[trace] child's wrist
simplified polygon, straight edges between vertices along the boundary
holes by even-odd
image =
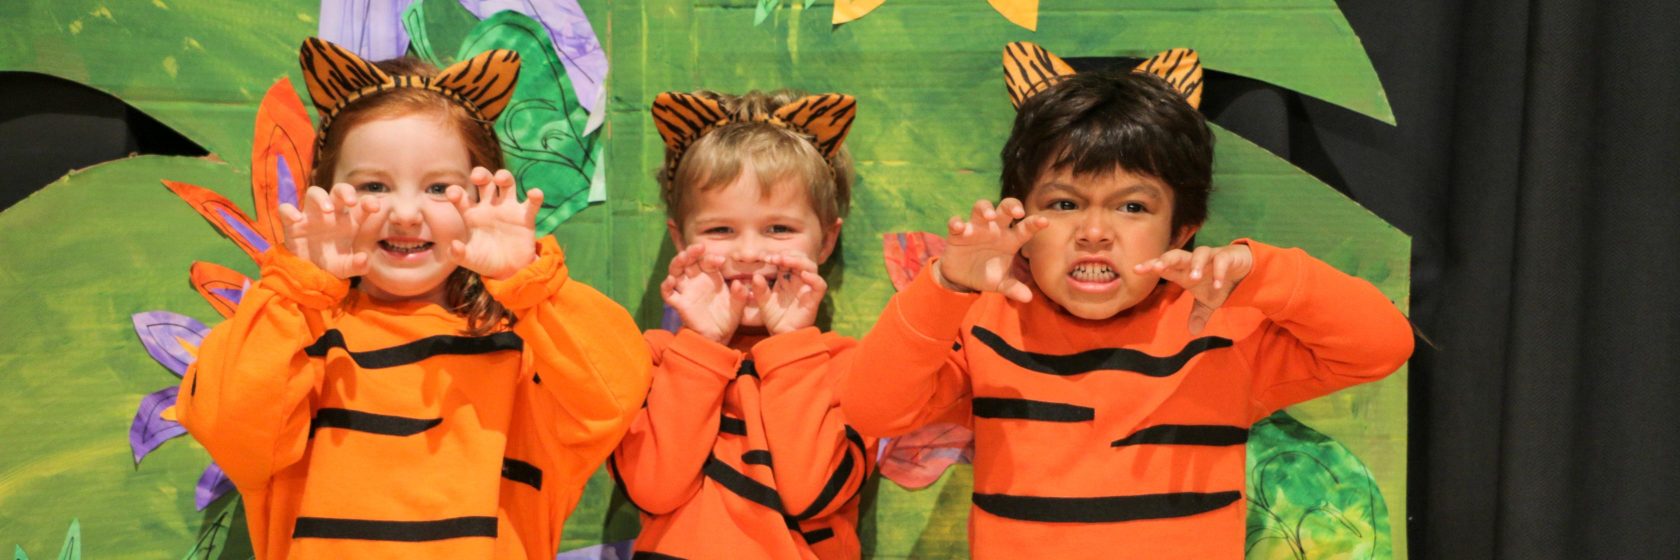
[[[939,262],[935,262],[931,272],[937,285],[949,291],[964,294],[968,294],[977,293],[978,291],[956,283],[949,280],[942,271],[942,267]]]

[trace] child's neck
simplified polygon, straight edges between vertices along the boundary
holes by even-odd
[[[752,346],[769,337],[770,334],[765,327],[739,326],[731,338],[727,346],[735,350],[744,351],[750,350]]]

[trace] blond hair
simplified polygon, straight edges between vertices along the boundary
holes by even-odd
[[[807,197],[826,234],[830,234],[835,222],[846,215],[849,209],[852,179],[851,161],[846,149],[842,146],[832,159],[823,157],[808,135],[758,119],[806,95],[802,92],[784,89],[770,92],[751,91],[739,96],[703,90],[692,94],[716,101],[732,122],[698,137],[683,153],[666,152],[666,161],[657,174],[668,218],[680,225],[691,211],[691,199],[694,194],[727,186],[739,178],[748,166],[762,188],[761,196],[770,197],[772,187],[792,178],[805,186]]]

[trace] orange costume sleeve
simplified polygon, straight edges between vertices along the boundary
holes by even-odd
[[[858,356],[843,387],[841,400],[847,419],[861,432],[870,436],[887,437],[904,434],[939,418],[946,418],[966,425],[971,394],[967,363],[958,340],[965,317],[980,295],[954,292],[938,285],[930,270],[938,264],[935,259],[903,291],[892,298],[873,328],[859,343]]]
[[[247,288],[233,316],[211,330],[200,347],[197,359],[185,376],[176,407],[179,421],[212,455],[233,483],[241,489],[263,487],[275,473],[295,463],[304,455],[322,373],[321,364],[305,355],[305,350],[326,331],[326,315],[345,297],[350,284],[277,247],[262,254],[260,280]]]
[[[835,389],[856,344],[846,338],[809,328],[764,339],[745,351],[725,347],[685,329],[676,335],[654,330],[646,335],[655,357],[654,385],[647,402],[614,457],[615,471],[632,502],[643,511],[643,530],[635,546],[638,552],[678,558],[855,558],[862,550],[856,533],[857,493],[872,468],[872,443],[848,427],[838,407]]]
[[[709,341],[687,329],[675,335],[663,330],[648,331],[645,336],[653,357],[653,380],[645,406],[636,415],[629,431],[614,454],[613,466],[631,501],[641,510],[652,515],[669,514],[690,500],[700,489],[703,478],[701,471],[718,436],[725,388],[734,380],[736,367],[740,361],[739,353]]]

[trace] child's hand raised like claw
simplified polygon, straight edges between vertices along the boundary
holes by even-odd
[[[461,213],[466,229],[465,239],[453,241],[450,248],[451,254],[458,264],[471,270],[486,278],[503,280],[535,261],[535,217],[542,206],[543,194],[539,189],[528,189],[525,202],[518,201],[515,181],[511,173],[503,168],[493,174],[483,167],[475,167],[469,177],[480,194],[474,202],[463,187],[451,184],[445,196]]]
[[[826,282],[818,272],[818,265],[808,257],[798,251],[766,256],[766,263],[774,267],[778,277],[774,284],[762,276],[754,275],[752,293],[766,328],[772,334],[780,334],[794,331],[814,324],[818,310],[827,288]]]
[[[1019,249],[1037,233],[1048,226],[1048,220],[1039,216],[1027,217],[1022,203],[1014,198],[1005,198],[995,209],[989,201],[982,200],[975,203],[968,222],[954,216],[948,223],[947,247],[935,269],[936,277],[944,287],[961,291],[977,291],[1000,292],[1010,299],[1020,302],[1031,301],[1032,291],[1028,284],[1017,276],[1015,262]]]
[[[1182,287],[1196,299],[1188,322],[1190,334],[1198,334],[1203,330],[1214,311],[1224,303],[1239,282],[1253,270],[1253,254],[1247,245],[1233,244],[1222,247],[1198,247],[1192,252],[1177,249],[1169,250],[1160,257],[1138,264],[1133,268],[1137,272],[1147,274],[1153,273]]]
[[[383,223],[384,209],[378,199],[373,197],[358,197],[350,184],[341,183],[333,186],[331,192],[318,186],[310,186],[303,195],[302,209],[285,202],[279,208],[286,237],[286,249],[340,279],[362,276],[367,271],[373,245],[359,246],[357,233],[365,228],[377,227]]]
[[[671,262],[668,277],[661,283],[661,293],[665,302],[677,311],[685,327],[712,341],[727,345],[738,327],[748,298],[748,287],[742,282],[731,283],[722,275],[725,259],[722,255],[707,255],[703,246],[695,244],[678,253]]]

